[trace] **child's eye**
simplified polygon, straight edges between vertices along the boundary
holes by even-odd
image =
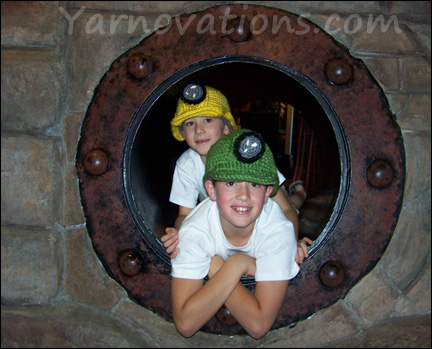
[[[251,186],[255,188],[259,188],[262,186],[260,184],[256,183],[251,183]]]
[[[188,127],[195,125],[194,124],[194,122],[192,121],[187,121],[186,123],[185,121],[185,126]]]
[[[213,118],[206,118],[205,121],[206,123],[210,123],[213,122]]]
[[[233,187],[235,184],[235,182],[226,182],[226,185],[229,187]]]

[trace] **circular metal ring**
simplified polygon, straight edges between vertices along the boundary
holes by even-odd
[[[258,33],[253,30],[246,40],[236,41],[224,34],[198,33],[196,29],[202,18],[211,16],[217,21],[228,6],[217,6],[200,13],[191,21],[189,15],[180,16],[178,21],[184,31],[174,26],[162,34],[155,33],[119,57],[104,76],[96,90],[86,115],[78,148],[76,164],[88,230],[95,249],[107,272],[124,287],[134,300],[168,320],[172,320],[170,289],[170,260],[139,211],[134,209],[134,193],[130,186],[132,148],[142,122],[158,125],[159,120],[148,119],[147,113],[158,100],[172,85],[209,66],[236,62],[273,69],[294,79],[306,87],[319,102],[327,115],[334,130],[340,157],[341,177],[338,198],[331,216],[323,232],[311,248],[312,257],[303,263],[299,275],[291,281],[283,306],[273,328],[286,326],[306,318],[315,312],[333,304],[346,295],[353,286],[373,268],[384,252],[392,236],[401,207],[405,180],[405,159],[401,133],[388,106],[384,94],[362,61],[352,57],[347,50],[317,26],[302,19],[310,28],[300,35],[281,29],[274,33],[270,27]],[[257,13],[268,18],[288,18],[290,23],[299,23],[297,16],[281,10],[250,5],[244,10],[241,5],[231,5],[231,13],[244,16],[250,24]],[[319,277],[321,266],[330,261],[337,261],[343,265],[343,281],[330,288],[322,284]],[[202,330],[227,335],[245,333],[239,324],[225,325],[214,317]],[[90,173],[86,168],[86,157],[94,148],[109,156],[109,162]],[[350,68],[346,79],[328,82],[332,71],[339,77],[339,68],[331,70],[327,64],[337,58]],[[378,170],[372,171],[370,165],[384,160],[392,179],[383,181]],[[131,63],[138,61],[133,57],[145,57],[146,65],[138,65],[138,71],[131,72]],[[159,213],[152,211],[152,206],[142,203],[150,216]],[[246,280],[247,286],[253,288],[253,280]],[[153,152],[154,148],[142,152]]]

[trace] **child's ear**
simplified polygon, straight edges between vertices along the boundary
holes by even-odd
[[[213,181],[209,180],[207,180],[204,184],[208,195],[211,200],[214,201],[216,200],[216,196],[215,187]]]
[[[185,133],[183,129],[180,133],[183,138],[184,140],[185,138]]]
[[[269,198],[271,193],[272,193],[274,187],[272,185],[268,185],[266,190],[265,197],[265,201],[263,202],[267,203],[268,199]]]
[[[230,134],[230,130],[229,126],[225,123],[224,130],[224,135],[226,135]]]

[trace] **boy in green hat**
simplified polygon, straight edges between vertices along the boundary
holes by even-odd
[[[178,102],[175,115],[171,122],[171,130],[174,138],[180,141],[186,141],[190,148],[181,155],[176,164],[170,196],[170,201],[179,206],[179,213],[173,227],[166,228],[166,234],[160,238],[164,247],[171,258],[175,258],[178,252],[178,237],[177,233],[183,221],[196,205],[197,201],[201,201],[207,198],[207,193],[202,183],[206,160],[207,152],[214,143],[223,136],[228,134],[237,128],[226,97],[219,91],[211,87],[193,83],[188,85],[183,89],[181,97]],[[298,237],[298,214],[294,208],[287,199],[283,191],[279,189],[273,199],[279,204],[288,219],[293,222],[296,234]],[[298,242],[297,262],[302,263],[303,259],[309,255],[307,245],[313,242],[306,237]],[[297,202],[302,203],[307,195],[299,193]],[[279,185],[286,180],[279,171]],[[297,197],[294,193],[291,198]]]
[[[178,331],[185,337],[190,337],[212,318],[224,304],[235,318],[253,338],[262,338],[272,326],[283,302],[288,286],[288,281],[297,275],[299,267],[295,261],[297,246],[293,225],[285,216],[279,205],[270,197],[277,192],[279,185],[278,173],[271,151],[258,133],[248,130],[239,130],[223,137],[212,146],[207,155],[206,170],[203,179],[209,197],[199,204],[184,221],[179,232],[179,254],[172,261],[172,298],[174,322]],[[239,282],[243,275],[255,276],[256,284],[253,294]],[[210,276],[208,282],[202,283],[206,275]]]

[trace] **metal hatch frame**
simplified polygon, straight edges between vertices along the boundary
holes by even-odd
[[[294,72],[312,83],[337,117],[343,139],[339,145],[346,148],[347,162],[344,167],[349,173],[341,188],[337,219],[330,223],[331,234],[327,234],[312,257],[302,264],[300,273],[291,282],[281,310],[272,329],[289,325],[306,318],[315,312],[331,305],[347,295],[350,289],[374,267],[385,251],[394,231],[401,208],[405,181],[405,157],[401,133],[389,108],[385,95],[362,61],[352,57],[346,49],[320,28],[305,19],[281,10],[259,6],[242,6],[237,4],[213,7],[197,14],[180,16],[172,23],[181,25],[182,31],[175,24],[161,34],[154,33],[118,58],[100,81],[86,114],[77,151],[76,164],[87,227],[95,250],[109,275],[122,285],[133,300],[172,322],[169,263],[147,240],[133,217],[124,183],[128,170],[125,166],[125,157],[133,139],[129,134],[135,118],[144,104],[157,97],[160,89],[181,71],[202,62],[255,57],[256,62],[266,62],[285,71]],[[250,25],[258,14],[269,19],[287,17],[296,33],[281,29],[275,33],[269,28],[258,33]],[[245,333],[240,325],[216,316],[201,330],[213,333],[230,335]],[[235,30],[230,35],[222,31],[222,18],[227,8],[238,17],[229,23]],[[198,33],[197,26],[210,17],[215,19],[215,34],[210,31]],[[239,30],[242,23],[248,30]],[[305,23],[311,29],[305,33]]]

